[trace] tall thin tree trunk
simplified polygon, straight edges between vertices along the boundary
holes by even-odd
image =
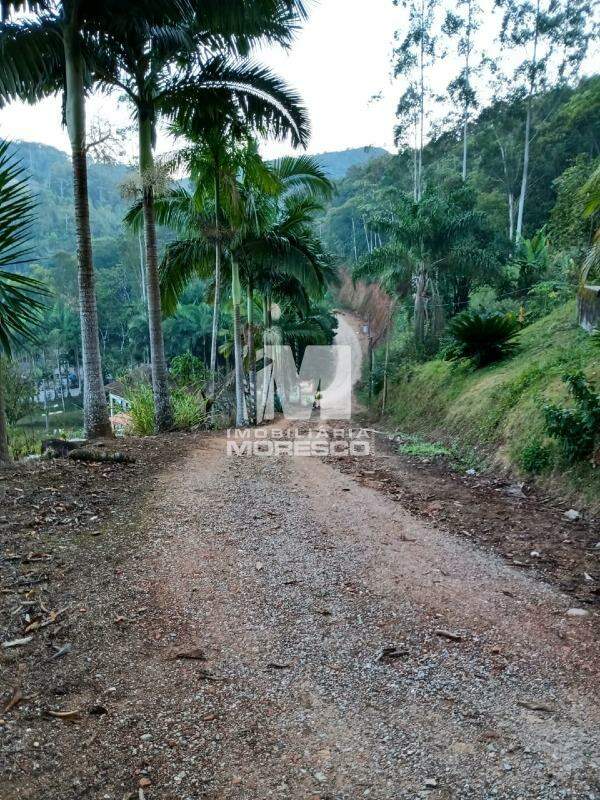
[[[517,241],[522,237],[524,210],[528,185],[528,175],[530,155],[532,109],[533,96],[535,90],[537,63],[537,53],[539,30],[540,6],[540,0],[537,0],[536,7],[536,17],[531,66],[529,89],[526,114],[522,177],[517,216],[515,239]]]
[[[425,340],[426,317],[425,300],[425,291],[427,283],[427,274],[424,265],[421,265],[417,278],[414,309],[414,325],[415,341],[419,344],[423,344]]]
[[[241,334],[241,316],[240,312],[241,296],[241,289],[239,275],[239,268],[236,260],[232,257],[232,289],[233,311],[234,347],[235,386],[236,402],[236,427],[242,427],[245,425],[244,402],[244,380],[243,357]]]
[[[387,401],[388,385],[388,375],[389,353],[389,331],[386,339],[385,352],[384,362],[382,395],[381,416],[385,413]]]
[[[148,314],[150,349],[156,427],[159,432],[171,429],[173,422],[172,411],[168,383],[168,375],[164,349],[160,289],[154,201],[154,193],[153,120],[145,111],[140,111],[139,122],[139,148],[140,174],[143,190],[143,205],[146,251],[146,286],[148,302]]]
[[[267,365],[266,347],[274,344],[271,328],[272,324],[271,313],[271,300],[270,296],[267,292],[263,297],[263,383],[260,420],[263,423],[267,407],[269,396],[269,392],[273,390],[273,403],[275,390],[274,383],[272,383],[273,369],[273,364]]]
[[[219,168],[218,161],[215,164],[215,183],[214,187],[215,207],[216,240],[215,243],[215,281],[213,309],[210,362],[210,372],[211,376],[210,389],[210,395],[214,399],[217,362],[217,353],[220,307],[221,283],[221,261],[222,251],[220,233],[220,189]]]
[[[420,108],[419,112],[420,116],[420,135],[418,161],[417,200],[421,200],[423,184],[422,175],[422,159],[424,143],[424,112],[425,94],[424,71],[424,47],[425,25],[424,14],[425,16],[424,5],[424,0],[421,0],[421,22],[420,45]]]
[[[467,175],[467,162],[468,140],[468,128],[467,113],[465,110],[465,115],[463,125],[463,149],[462,172],[462,178],[463,182],[466,181]]]
[[[11,462],[11,457],[8,440],[8,429],[5,410],[5,385],[6,379],[5,374],[4,361],[2,356],[0,356],[0,465]]]
[[[468,13],[466,35],[465,60],[465,70],[466,86],[467,92],[465,101],[463,125],[463,150],[462,173],[462,179],[465,183],[467,176],[468,135],[469,100],[470,82],[470,62],[471,42],[473,3],[469,0],[468,5]]]
[[[72,19],[63,32],[66,75],[66,118],[72,153],[75,218],[78,262],[78,282],[84,382],[83,400],[85,433],[88,439],[112,435],[102,373],[95,288],[89,208],[87,172],[85,101],[81,54],[79,47],[79,34],[77,21]]]
[[[509,241],[512,242],[514,237],[514,196],[511,190],[508,193],[508,206],[509,228]]]
[[[418,202],[419,197],[418,196],[418,124],[417,119],[415,116],[414,135],[413,166],[413,197],[415,202]]]
[[[530,153],[531,106],[531,99],[530,97],[526,114],[525,135],[522,176],[517,215],[517,219],[515,235],[515,240],[518,241],[522,236],[524,213],[524,209],[528,183],[528,173]]]
[[[253,425],[257,425],[257,381],[256,358],[256,352],[254,339],[253,322],[253,287],[252,280],[250,277],[248,282],[247,311],[248,339],[248,351],[250,386],[251,408],[251,421]]]

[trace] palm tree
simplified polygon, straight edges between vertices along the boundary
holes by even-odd
[[[445,286],[454,311],[459,311],[467,301],[473,273],[495,269],[496,263],[487,246],[489,237],[481,214],[473,209],[472,198],[467,190],[461,188],[447,196],[426,192],[418,203],[405,195],[385,218],[378,219],[375,224],[385,239],[384,243],[362,259],[353,270],[353,280],[375,280],[392,297],[414,294],[413,324],[415,342],[423,346],[428,335],[437,338],[444,326],[443,304],[440,295],[440,286]]]
[[[26,178],[20,164],[10,155],[8,142],[0,142],[0,464],[10,460],[5,409],[3,365],[3,357],[10,358],[15,346],[33,338],[33,329],[40,323],[41,299],[47,292],[39,282],[25,276],[7,271],[7,267],[13,267],[22,262],[30,255],[28,240],[33,219],[34,203],[28,191]]]
[[[105,0],[101,3],[90,0],[0,0],[0,102],[8,102],[17,98],[33,103],[48,95],[63,92],[63,112],[71,145],[73,176],[76,233],[78,252],[78,281],[84,381],[84,426],[88,437],[111,435],[111,431],[101,366],[88,194],[85,95],[92,88],[91,60],[102,51],[102,31],[109,22],[113,27],[128,16],[161,19],[180,7],[182,0],[167,5],[160,0],[130,0],[125,4],[117,0]],[[36,15],[12,22],[7,20],[10,11],[31,11]]]
[[[264,300],[265,328],[269,325],[270,306],[273,296],[293,289],[298,299],[305,298],[308,308],[308,293],[322,293],[327,283],[335,278],[331,260],[310,227],[314,215],[321,207],[315,198],[331,192],[331,185],[318,164],[308,157],[287,158],[268,166],[260,157],[253,141],[237,149],[236,181],[223,201],[223,235],[226,257],[230,260],[233,309],[237,423],[244,424],[244,381],[242,352],[241,299],[242,284],[246,285],[248,301],[247,323],[252,409],[256,409],[256,368],[253,335],[253,302],[255,289],[262,293]],[[163,263],[161,279],[164,305],[169,312],[174,311],[182,291],[194,276],[206,277],[210,269],[210,245],[206,232],[212,218],[212,209],[201,203],[206,194],[178,188],[157,204],[159,221],[170,225],[186,237],[168,245]]]
[[[181,127],[193,133],[207,129],[208,116],[223,118],[223,108],[232,107],[238,117],[244,112],[255,120],[259,119],[276,134],[291,134],[295,144],[304,144],[308,134],[306,117],[297,97],[268,71],[251,63],[232,58],[231,54],[246,50],[253,39],[266,38],[288,43],[295,23],[303,9],[301,4],[271,0],[260,4],[229,1],[218,4],[192,3],[194,14],[184,25],[152,25],[141,19],[116,27],[106,41],[106,51],[95,60],[95,73],[102,86],[121,89],[134,108],[139,130],[139,162],[147,256],[146,260],[152,373],[158,430],[170,428],[171,414],[163,335],[156,232],[155,201],[157,177],[153,152],[158,122],[161,116],[177,120]],[[187,66],[181,74],[182,64]],[[216,357],[216,340],[213,349]]]

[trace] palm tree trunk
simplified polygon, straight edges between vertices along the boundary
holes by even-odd
[[[425,291],[427,283],[427,275],[424,266],[421,267],[417,277],[417,282],[415,295],[414,314],[414,323],[415,341],[419,344],[423,344],[425,340],[425,330],[426,324],[425,313]]]
[[[266,410],[270,383],[269,377],[267,372],[266,351],[268,340],[268,330],[269,326],[268,317],[268,299],[266,294],[263,294],[262,302],[263,310],[263,380],[261,405],[259,421],[263,423]]]
[[[139,125],[139,149],[140,173],[143,189],[143,205],[146,251],[146,287],[148,302],[148,317],[153,391],[155,406],[155,422],[158,431],[166,431],[172,427],[173,419],[168,383],[168,375],[164,349],[157,245],[153,182],[154,178],[153,139],[153,123],[150,115],[140,110]]]
[[[5,379],[3,358],[0,356],[0,465],[10,463],[11,457],[8,441],[8,429],[5,410]]]
[[[102,373],[99,338],[88,197],[85,106],[83,78],[79,45],[79,35],[76,22],[72,21],[63,31],[66,71],[66,118],[72,153],[75,218],[78,254],[78,281],[84,384],[83,391],[84,425],[86,437],[93,438],[112,435]]]
[[[252,280],[250,277],[248,282],[247,309],[248,341],[248,353],[249,367],[250,387],[251,407],[250,411],[251,415],[251,421],[253,425],[257,425],[257,384],[256,355],[253,326],[253,289]]]
[[[235,386],[236,400],[236,427],[242,427],[245,425],[244,402],[244,381],[243,358],[241,334],[241,316],[240,312],[241,296],[241,289],[239,275],[239,268],[237,262],[232,257],[232,289],[233,311],[234,347]]]
[[[221,260],[222,252],[220,234],[220,181],[218,173],[218,162],[215,165],[215,185],[214,189],[215,205],[216,238],[215,249],[215,281],[213,311],[211,343],[210,366],[211,381],[210,384],[210,396],[214,398],[217,363],[217,353],[220,307],[221,283]]]

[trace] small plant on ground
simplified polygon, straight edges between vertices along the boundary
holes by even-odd
[[[174,427],[179,430],[188,430],[197,427],[203,423],[206,417],[206,413],[205,402],[200,393],[189,393],[182,389],[177,389],[173,391],[172,396]]]
[[[551,468],[553,461],[553,457],[552,448],[537,438],[531,438],[523,445],[516,455],[516,460],[519,466],[524,472],[532,474],[539,474],[547,471]]]
[[[128,396],[130,404],[130,412],[134,432],[141,436],[152,435],[155,431],[155,409],[152,389],[150,385],[145,383],[141,383],[129,389]]]
[[[596,441],[600,434],[600,395],[593,390],[582,371],[567,375],[563,377],[575,402],[575,408],[566,408],[553,404],[549,404],[544,407],[544,415],[547,434],[559,441],[562,453],[566,461],[571,464],[591,456],[594,450]]]
[[[482,314],[472,311],[464,311],[453,318],[448,325],[448,331],[457,344],[455,357],[464,357],[471,358],[478,369],[507,357],[515,351],[516,347],[515,339],[520,329],[520,325],[517,319],[511,314]]]
[[[403,454],[423,458],[432,458],[440,456],[451,456],[451,451],[444,447],[435,443],[421,442],[414,442],[399,446],[399,452]]]

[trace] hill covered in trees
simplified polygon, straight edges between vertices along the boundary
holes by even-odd
[[[578,326],[575,297],[581,282],[600,284],[598,246],[600,163],[600,75],[536,94],[533,98],[528,183],[523,212],[523,235],[516,235],[527,105],[522,95],[496,102],[481,110],[470,126],[467,177],[462,174],[463,143],[461,126],[447,126],[426,144],[422,151],[421,196],[415,198],[415,151],[406,148],[354,169],[341,182],[322,220],[323,238],[348,266],[355,280],[375,284],[390,297],[393,313],[388,314],[388,331],[377,344],[372,382],[379,395],[377,403],[402,431],[444,441],[461,450],[471,446],[524,475],[537,474],[563,492],[576,490],[589,504],[598,492],[597,469],[600,410],[600,340]],[[379,320],[381,307],[359,309],[364,316]],[[587,425],[587,439],[576,424]]]
[[[533,100],[535,132],[531,142],[529,186],[524,209],[524,235],[528,237],[548,223],[554,226],[554,240],[560,245],[573,244],[590,232],[591,222],[582,219],[580,207],[562,206],[551,215],[560,194],[563,204],[567,186],[582,185],[600,154],[600,75],[583,80],[577,87],[562,86],[536,96]],[[516,97],[511,101],[498,101],[483,109],[471,126],[468,183],[474,199],[474,208],[484,214],[499,244],[507,251],[514,237],[516,209],[520,187],[525,117],[525,98]],[[400,196],[413,194],[413,150],[405,149],[395,155],[385,154],[353,169],[338,184],[338,190],[324,219],[324,233],[330,246],[345,259],[355,261],[377,245],[383,234],[376,227],[382,214],[388,214]],[[425,190],[448,191],[460,184],[462,152],[461,128],[451,126],[427,143],[423,151],[423,181]]]
[[[350,169],[368,164],[372,160],[389,154],[384,148],[367,146],[360,148],[352,148],[341,151],[336,151],[319,153],[314,156],[331,179],[335,180],[339,180],[345,177],[348,173]]]

